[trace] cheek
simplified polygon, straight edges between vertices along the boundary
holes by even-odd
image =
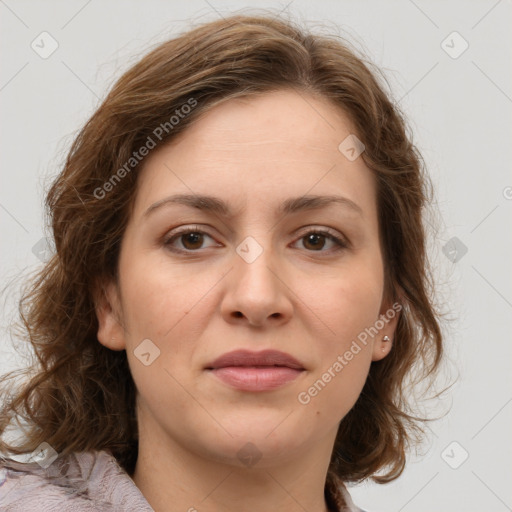
[[[133,345],[145,338],[154,338],[156,342],[165,343],[174,338],[173,334],[180,330],[183,322],[187,320],[188,315],[193,315],[206,291],[215,281],[214,276],[205,275],[203,279],[191,279],[190,275],[178,267],[174,267],[160,257],[155,258],[139,258],[139,265],[136,261],[128,262],[120,269],[122,275],[127,276],[122,284],[124,302],[123,306],[124,316],[126,322],[127,342]]]
[[[315,325],[320,331],[312,334],[320,335],[317,349],[325,355],[330,355],[347,350],[354,339],[366,329],[374,324],[379,317],[383,293],[383,276],[381,262],[373,257],[371,261],[355,265],[356,261],[348,262],[346,266],[321,279],[297,281],[296,286],[299,294],[318,320]]]
[[[309,403],[316,409],[319,416],[323,416],[322,411],[334,421],[339,421],[345,416],[357,400],[367,378],[372,358],[372,338],[368,333],[379,317],[383,288],[383,276],[378,259],[371,265],[358,265],[322,281],[320,286],[309,288],[308,300],[320,321],[321,335],[313,333],[319,363],[307,383],[299,402],[304,404]],[[302,288],[304,296],[308,293],[307,288]]]
[[[189,380],[196,360],[198,345],[197,341],[203,335],[214,307],[211,291],[223,275],[209,270],[199,273],[192,279],[188,270],[174,266],[157,255],[157,257],[145,259],[139,258],[126,259],[120,266],[120,274],[126,277],[122,283],[123,305],[126,349],[132,375],[139,391],[153,403],[157,403],[170,393],[177,397],[187,398],[179,384]],[[142,352],[141,348],[145,342],[148,349]],[[180,400],[175,400],[175,406],[180,408]],[[141,357],[141,352],[145,354],[149,352],[150,356]],[[164,388],[167,392],[161,395]]]

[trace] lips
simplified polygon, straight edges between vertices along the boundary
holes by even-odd
[[[299,361],[290,355],[280,351],[270,350],[255,352],[244,350],[239,350],[222,355],[204,368],[212,375],[230,387],[242,391],[258,392],[275,390],[294,380],[306,370]]]
[[[298,370],[304,370],[304,368],[298,360],[286,353],[274,350],[267,350],[259,352],[253,352],[246,350],[239,350],[227,353],[221,356],[207,366],[206,369],[215,369],[227,367],[286,367]]]

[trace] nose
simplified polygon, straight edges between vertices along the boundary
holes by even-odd
[[[253,327],[277,326],[288,322],[292,315],[293,309],[291,298],[293,294],[282,272],[279,272],[279,266],[270,249],[265,248],[259,256],[252,262],[247,261],[235,251],[233,255],[233,269],[229,274],[229,279],[226,292],[222,301],[221,310],[222,315],[228,323],[237,324],[247,324]]]

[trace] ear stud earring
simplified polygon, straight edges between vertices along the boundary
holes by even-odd
[[[390,340],[390,338],[386,335],[385,335],[382,340],[384,342],[389,342]],[[387,347],[385,346],[384,347],[383,345],[382,350],[384,353],[387,349]]]

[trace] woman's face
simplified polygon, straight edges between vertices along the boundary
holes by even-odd
[[[153,151],[147,158],[141,172],[134,209],[123,238],[119,263],[119,283],[107,285],[108,302],[98,309],[99,341],[115,350],[125,349],[138,393],[138,417],[142,436],[165,441],[209,460],[243,464],[247,457],[257,457],[262,467],[312,449],[331,451],[338,425],[357,400],[366,379],[371,362],[387,355],[390,343],[381,341],[385,334],[392,339],[396,318],[386,322],[378,321],[392,305],[383,303],[383,261],[379,242],[376,190],[373,176],[360,157],[350,149],[354,131],[347,117],[327,101],[280,90],[257,97],[227,101],[213,108],[171,144]],[[234,359],[215,362],[220,356],[239,350],[251,352],[257,359]],[[295,358],[296,366],[284,359],[261,358],[260,351],[279,351]]]

